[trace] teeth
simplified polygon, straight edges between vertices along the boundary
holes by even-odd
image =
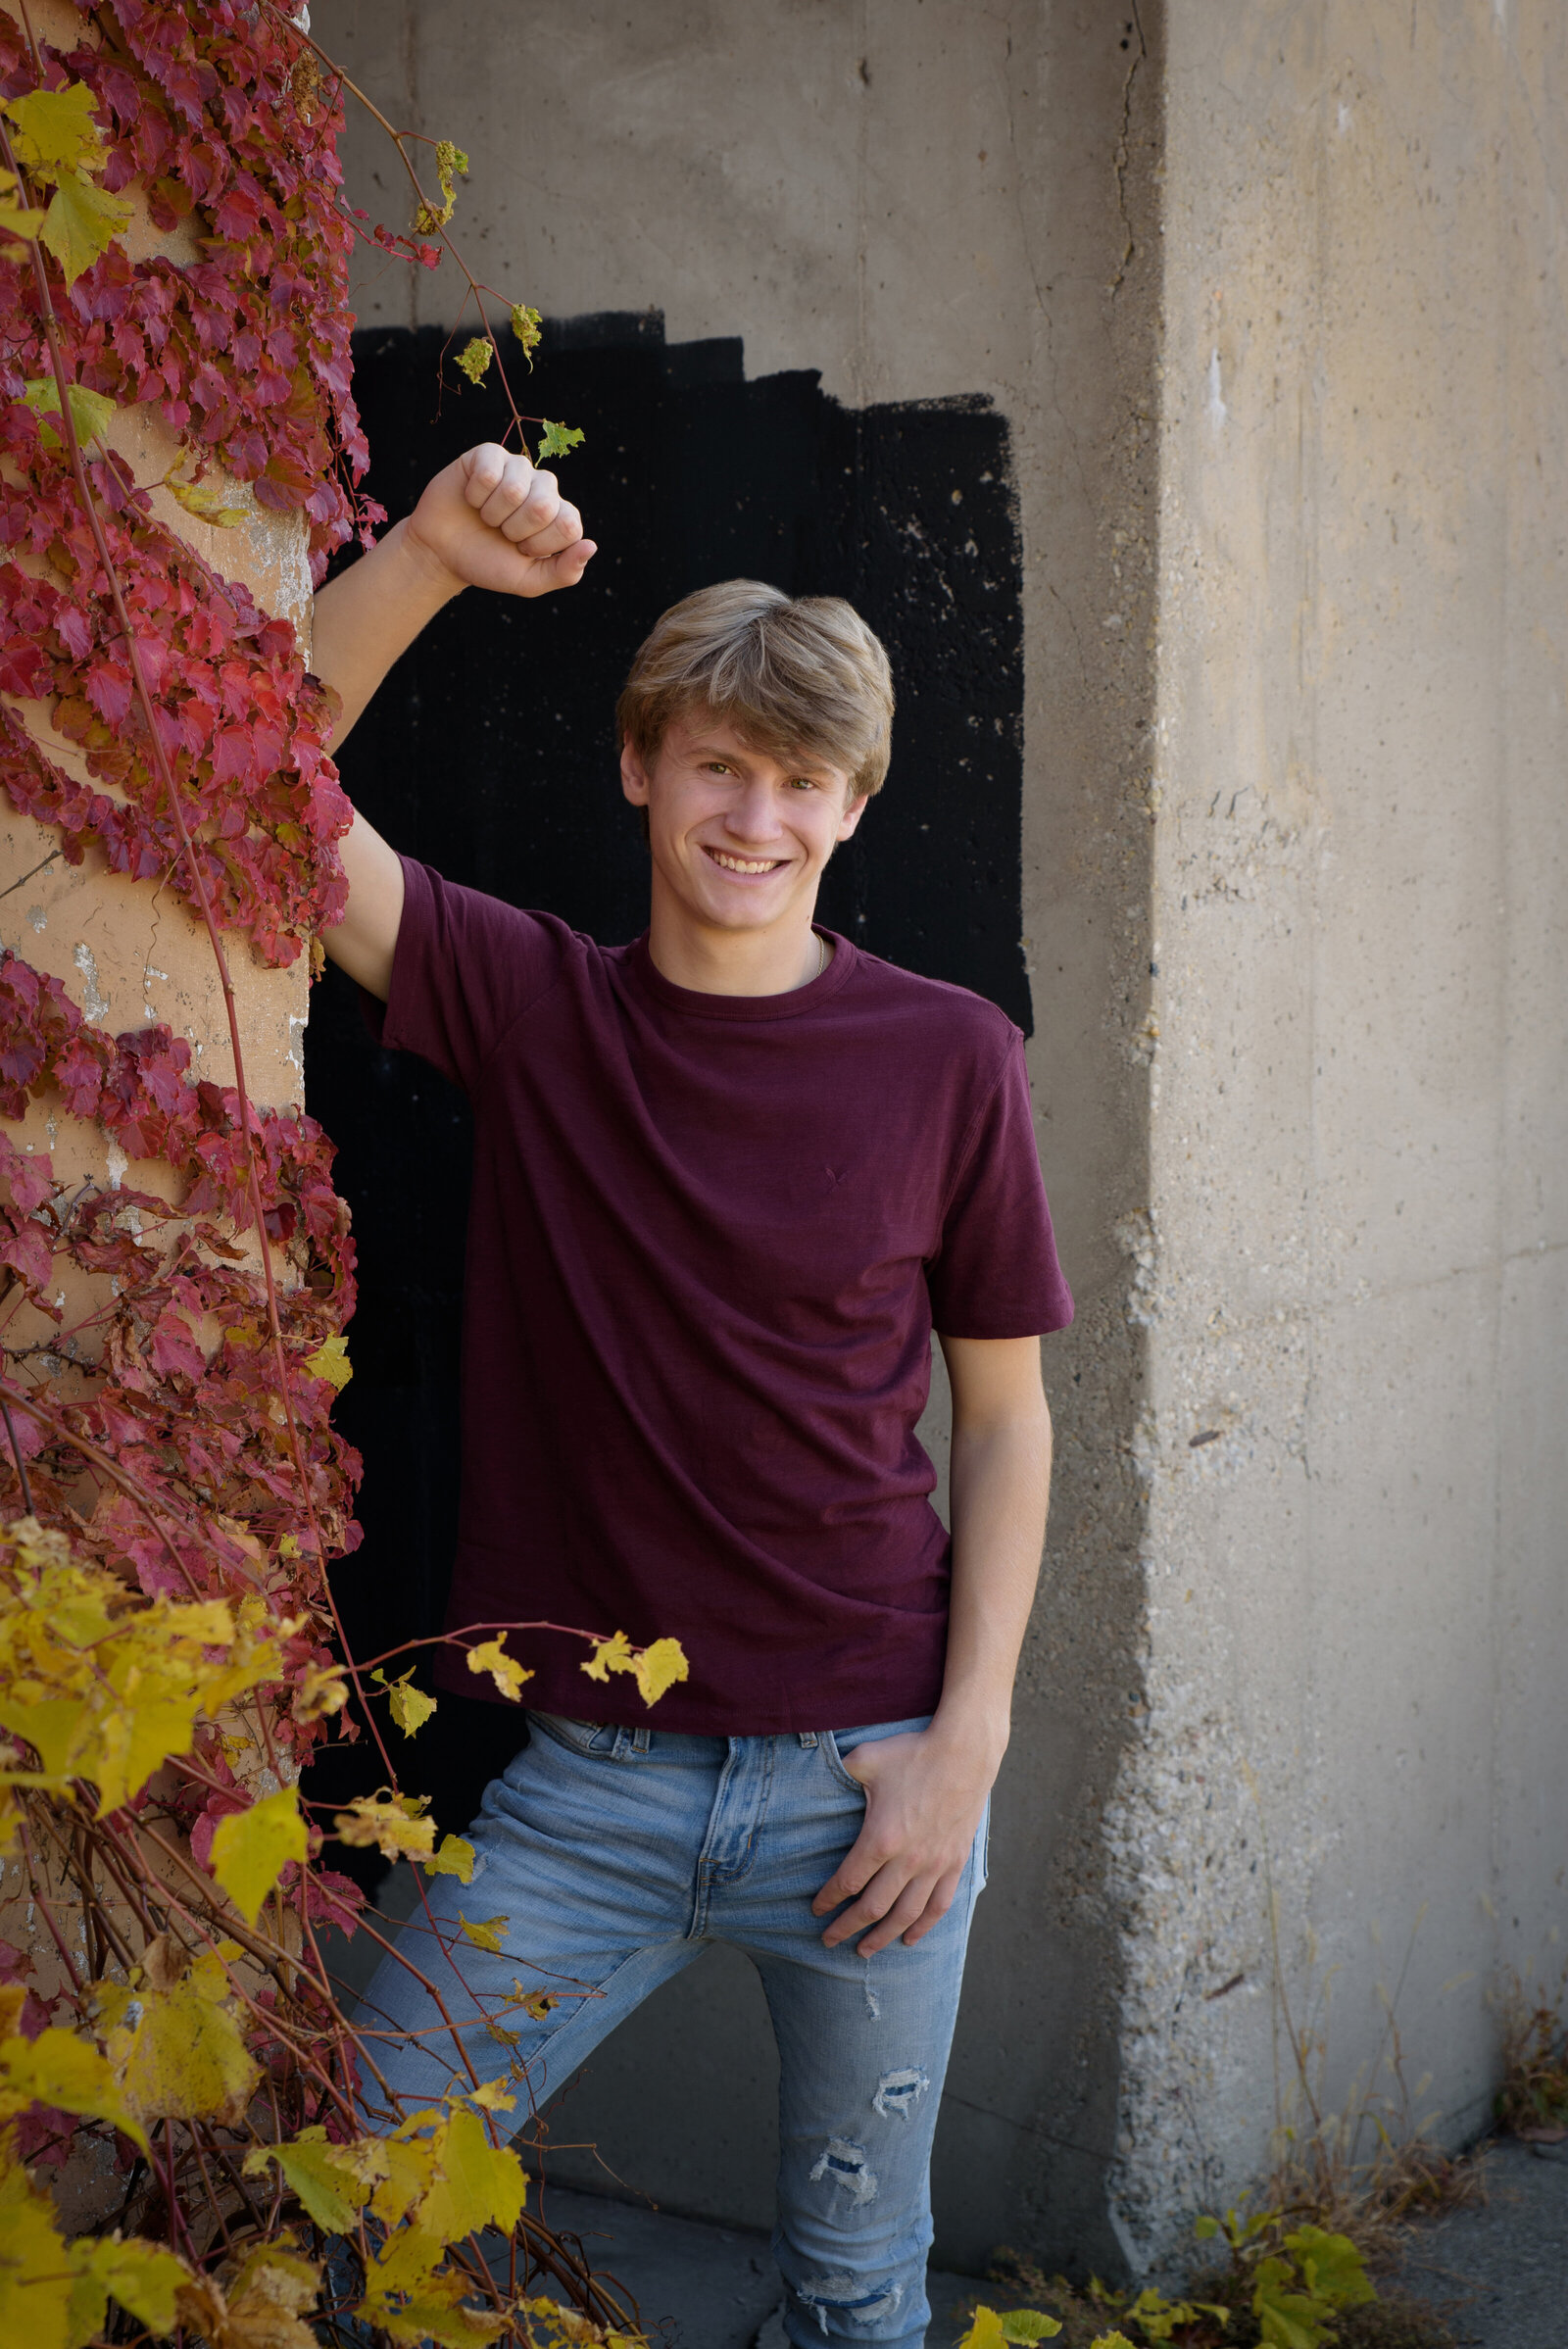
[[[709,852],[715,861],[725,868],[743,874],[755,874],[766,872],[774,868],[778,860],[774,859],[755,860],[744,860],[710,849]]]

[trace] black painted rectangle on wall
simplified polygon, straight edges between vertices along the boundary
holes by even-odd
[[[664,607],[700,586],[736,575],[851,600],[888,646],[899,700],[889,781],[823,879],[820,918],[875,954],[986,995],[1027,1031],[1032,1023],[1021,943],[1022,668],[1021,571],[1005,419],[980,398],[846,410],[805,369],[747,381],[738,337],[667,347],[657,312],[549,322],[523,404],[582,427],[586,441],[559,470],[600,550],[580,589],[526,604],[470,592],[446,610],[402,660],[343,749],[342,775],[353,800],[393,844],[462,883],[555,912],[608,944],[631,938],[647,924],[647,853],[619,788],[612,708],[635,649]],[[426,1067],[370,1047],[348,985],[331,971],[315,993],[306,1047],[308,1101],[339,1146],[338,1182],[353,1210],[363,1291],[339,1424],[366,1455],[365,1548],[338,1571],[351,1636],[364,1653],[438,1628],[455,1537],[458,1341],[468,1155],[467,1106]],[[410,509],[429,475],[508,421],[500,391],[443,374],[440,330],[374,329],[355,336],[356,388],[373,458],[368,486],[395,517]],[[455,1826],[470,1806],[464,1780],[437,1800]]]

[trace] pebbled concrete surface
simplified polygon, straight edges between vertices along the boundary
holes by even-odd
[[[1548,2148],[1500,2138],[1487,2155],[1488,2203],[1422,2227],[1413,2237],[1400,2276],[1407,2288],[1444,2308],[1463,2349],[1561,2349],[1568,2336],[1568,2145]]]
[[[577,2235],[594,2266],[622,2283],[638,2303],[644,2328],[667,2349],[788,2349],[781,2320],[782,2285],[765,2236],[547,2184],[536,2207],[552,2228]],[[960,2305],[981,2286],[968,2277],[932,2270],[927,2280],[932,2309],[931,2349],[949,2349],[961,2328]]]

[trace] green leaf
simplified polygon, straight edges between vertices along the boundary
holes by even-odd
[[[1317,2349],[1335,2337],[1324,2320],[1332,2314],[1329,2304],[1293,2288],[1299,2280],[1290,2261],[1272,2257],[1259,2263],[1251,2309],[1259,2322],[1261,2349]]]
[[[1053,2337],[1061,2331],[1061,2325],[1045,2313],[1025,2309],[1004,2314],[1002,2318],[1002,2330],[1004,2341],[1011,2343],[1033,2343]]]
[[[76,81],[58,91],[37,90],[4,102],[0,108],[15,127],[14,152],[24,168],[47,179],[102,165],[105,152],[95,119],[93,93],[85,82]]]
[[[455,207],[454,175],[467,176],[469,164],[467,155],[451,140],[437,140],[436,145],[436,164],[441,199],[439,206],[422,200],[416,209],[415,233],[428,234],[445,227],[452,218]]]
[[[124,230],[131,217],[131,206],[95,185],[79,171],[62,177],[46,213],[38,239],[60,263],[69,287]]]
[[[388,1682],[382,1669],[378,1667],[372,1670],[370,1677],[389,1690],[391,1716],[405,1736],[413,1736],[438,1708],[438,1701],[412,1684],[412,1667],[395,1682]]]
[[[473,337],[456,358],[456,365],[471,383],[478,385],[485,376],[493,355],[493,346],[487,337]]]
[[[537,461],[541,465],[552,459],[564,457],[583,442],[585,436],[582,430],[541,418],[544,426],[538,449]]]
[[[512,330],[531,362],[531,355],[541,339],[542,325],[541,314],[537,309],[521,304],[513,304],[510,313]]]
[[[112,398],[73,382],[68,387],[72,417],[79,444],[85,446],[104,435],[118,405]],[[23,397],[25,404],[41,417],[60,415],[59,388],[53,375],[28,380],[24,384]],[[46,421],[41,435],[45,447],[58,449],[63,446],[63,436]]]
[[[1198,2240],[1209,2240],[1219,2235],[1222,2231],[1220,2222],[1207,2214],[1198,2216],[1193,2228]]]
[[[276,1884],[284,1865],[290,1861],[304,1863],[308,1856],[308,1833],[294,1786],[286,1786],[253,1803],[248,1810],[221,1818],[214,1833],[212,1846],[212,1873],[250,1926],[254,1926],[264,1901]]]
[[[476,1857],[473,1846],[465,1838],[448,1834],[435,1853],[422,1859],[422,1864],[426,1873],[433,1876],[454,1875],[466,1885],[470,1884]]]
[[[1286,2249],[1296,2258],[1310,2293],[1337,2308],[1348,2308],[1373,2302],[1378,2296],[1366,2274],[1364,2263],[1354,2244],[1344,2233],[1333,2233],[1305,2225],[1285,2238]]]

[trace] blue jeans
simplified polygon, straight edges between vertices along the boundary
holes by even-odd
[[[468,2076],[456,2058],[454,2029],[479,2080],[512,2079],[520,2114],[543,2103],[635,2006],[717,1940],[752,1957],[762,1981],[781,2058],[777,2259],[787,2286],[786,2325],[792,2342],[921,2343],[930,2315],[923,2280],[931,2234],[928,2163],[974,1902],[984,1882],[984,1824],[948,1915],[912,1948],[898,1940],[866,1960],[849,1942],[827,1950],[809,1904],[858,1835],[866,1798],[842,1758],[858,1743],[925,1727],[915,1720],[840,1732],[723,1738],[531,1714],[529,1743],[488,1787],[470,1838],[478,1855],[470,1887],[444,1877],[428,1884],[438,1939],[416,1906],[400,1945],[441,1994],[451,2026],[397,1958],[384,1959],[359,2010],[359,2023],[405,2112],[426,2105]],[[462,1938],[460,1917],[486,1923],[499,1911],[502,1954],[490,1955]],[[385,2026],[419,2036],[381,2055],[374,2034]],[[530,2016],[521,1997],[543,1991],[559,2002]]]

